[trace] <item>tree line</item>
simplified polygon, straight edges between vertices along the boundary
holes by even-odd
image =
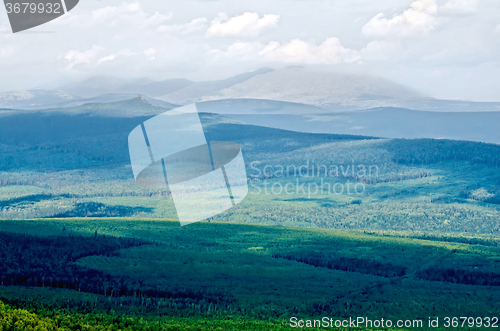
[[[318,252],[297,251],[299,252],[277,253],[271,255],[275,258],[281,258],[299,262],[318,267],[325,267],[330,269],[351,272],[356,272],[389,278],[396,277],[401,277],[405,275],[407,267],[394,265],[390,263],[366,259],[340,256],[342,257],[335,256],[332,253]]]
[[[424,280],[447,282],[457,284],[487,286],[500,286],[500,274],[492,272],[487,272],[476,270],[455,269],[432,267],[417,272],[417,277]]]
[[[61,288],[113,297],[123,297],[165,299],[186,299],[190,302],[201,302],[207,306],[220,303],[229,304],[234,301],[233,297],[227,293],[210,289],[170,288],[156,288],[147,284],[142,280],[126,276],[116,276],[97,270],[87,268],[74,264],[78,259],[92,255],[115,256],[119,254],[118,250],[132,247],[153,244],[139,239],[127,238],[118,238],[95,234],[89,237],[75,236],[59,236],[39,237],[35,236],[0,232],[0,284],[6,286],[23,286]]]

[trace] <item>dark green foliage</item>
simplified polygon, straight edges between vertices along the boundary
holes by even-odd
[[[494,145],[444,140],[386,140],[355,136],[299,133],[234,123],[217,115],[201,114],[207,140],[233,140],[241,145],[247,166],[253,161],[263,161],[260,166],[280,164],[287,165],[320,164],[353,167],[358,164],[375,165],[380,168],[381,176],[365,177],[349,174],[331,178],[332,183],[365,183],[367,188],[362,196],[332,195],[252,195],[230,210],[213,218],[210,224],[203,222],[180,228],[178,223],[155,220],[104,218],[108,216],[129,216],[142,213],[165,217],[173,209],[171,201],[157,191],[143,190],[135,185],[129,163],[127,139],[130,130],[149,117],[112,118],[104,115],[108,108],[95,105],[101,112],[99,116],[59,114],[10,115],[0,122],[0,217],[23,219],[45,217],[97,216],[101,218],[1,222],[2,229],[41,235],[51,231],[82,236],[44,238],[0,233],[1,298],[26,308],[109,312],[118,311],[123,314],[184,316],[210,314],[228,314],[263,319],[287,317],[291,314],[345,316],[453,316],[472,303],[471,314],[489,314],[498,312],[498,241],[494,236],[500,231],[497,205],[500,183],[497,169],[500,147]],[[324,228],[371,230],[416,230],[396,237],[350,232],[241,225],[233,222]],[[312,168],[302,168],[299,180],[316,183],[322,178]],[[270,185],[296,179],[262,173]],[[118,239],[110,236],[138,238],[142,239]],[[462,284],[487,285],[471,288]],[[20,120],[27,125],[13,127]],[[452,233],[472,235],[461,237]]]
[[[202,318],[198,317],[186,317],[182,318],[166,315],[159,317],[120,315],[112,310],[99,313],[68,312],[67,310],[54,310],[46,307],[36,310],[23,308],[17,309],[0,302],[0,328],[5,331],[36,330],[42,331],[71,330],[114,331],[118,330],[137,331],[142,330],[147,331],[186,330],[210,331],[221,330],[242,330],[247,331],[268,330],[288,330],[289,326],[285,321],[273,320],[262,321],[253,319],[225,316],[214,316]]]
[[[2,116],[0,123],[0,141],[3,145],[0,160],[3,170],[16,169],[61,170],[84,168],[95,166],[121,165],[129,162],[127,137],[131,130],[149,117],[119,117],[97,116],[89,114],[35,113],[28,114],[15,114],[8,116]]]
[[[38,202],[45,200],[58,199],[56,198],[64,197],[68,198],[69,196],[67,195],[57,196],[49,194],[38,194],[36,195],[31,195],[23,196],[18,198],[14,198],[6,200],[0,201],[0,208],[2,208],[19,204],[26,204]]]
[[[0,258],[10,279],[30,282],[34,271],[55,278],[60,273],[59,285],[46,283],[44,287],[0,286],[0,301],[38,312],[48,310],[90,314],[114,314],[152,318],[163,316],[195,316],[208,318],[229,315],[252,319],[286,319],[292,316],[365,316],[393,318],[408,316],[446,316],[460,313],[461,307],[470,306],[470,314],[487,316],[498,311],[499,304],[495,299],[500,292],[500,286],[477,286],[473,289],[458,283],[429,281],[416,276],[419,271],[434,268],[480,271],[486,275],[497,274],[498,247],[473,245],[368,234],[359,232],[199,222],[182,228],[177,222],[163,220],[86,218],[1,222],[3,229],[49,235],[53,232],[80,234],[84,236],[62,237],[35,237],[7,234],[1,248],[8,255]],[[110,236],[131,236],[156,243],[115,250],[117,246],[103,244],[124,242]],[[105,252],[87,249],[92,243],[102,241]],[[93,290],[84,293],[83,286],[94,285]],[[70,287],[72,279],[78,280],[79,287]],[[162,292],[171,293],[164,298]]]
[[[111,166],[125,165],[129,163],[128,136],[132,129],[152,116],[128,117],[119,117],[105,116],[105,111],[98,115],[89,113],[79,114],[58,113],[27,113],[13,114],[1,117],[0,126],[0,162],[3,170],[19,169],[48,170],[63,170],[76,169],[100,166]],[[252,154],[273,151],[289,151],[322,143],[334,141],[367,139],[360,136],[321,134],[315,135],[261,127],[237,124],[210,124],[217,115],[205,114],[201,116],[208,140],[233,141],[240,143],[255,141],[261,141],[264,136],[267,142],[263,145],[249,144],[242,149],[245,153]],[[299,145],[285,145],[286,141],[300,141]]]
[[[88,256],[105,254],[109,255],[116,254],[117,250],[129,247],[144,245],[146,241],[135,239],[124,239],[101,236],[88,237],[62,236],[39,237],[0,232],[0,248],[1,273],[0,280],[3,285],[16,285],[67,288],[99,293],[103,291],[103,283],[110,280],[103,273],[95,270],[88,270],[74,264],[76,260]],[[106,280],[97,280],[102,277]]]
[[[445,268],[429,268],[424,270],[420,270],[416,275],[421,279],[435,281],[448,282],[456,284],[490,286],[500,286],[500,274],[492,272],[485,272],[474,270],[465,270]]]
[[[74,208],[70,211],[50,216],[55,218],[78,217],[123,217],[132,216],[142,212],[145,213],[152,212],[153,208],[139,207],[115,206],[108,206],[104,204],[100,203],[92,202],[87,202],[85,203],[77,203]]]
[[[388,236],[409,238],[422,239],[432,241],[438,241],[454,243],[461,243],[471,245],[494,246],[500,246],[500,240],[497,238],[485,238],[466,236],[456,235],[452,235],[454,236],[444,234],[432,233],[404,232],[406,233],[391,234],[381,231],[379,232],[363,231],[363,233],[368,234],[372,234],[378,236]]]
[[[149,244],[145,241],[138,239],[117,238],[95,235],[91,237],[69,236],[60,236],[40,237],[0,232],[0,285],[5,285],[61,288],[116,297],[123,296],[159,299],[164,298],[172,298],[187,299],[198,301],[202,299],[208,304],[212,302],[219,302],[230,299],[219,293],[203,293],[197,290],[171,289],[152,288],[144,285],[142,281],[125,276],[115,277],[104,272],[79,266],[75,262],[83,257],[96,255],[115,256],[119,254],[117,250]]]
[[[273,254],[273,258],[282,258],[299,262],[319,267],[325,267],[330,269],[351,272],[356,272],[389,278],[396,277],[401,277],[405,275],[406,267],[402,266],[397,266],[387,262],[381,262],[372,260],[349,257],[336,256],[330,253],[320,252],[294,251],[296,252],[280,253]]]
[[[425,165],[442,162],[457,161],[468,161],[474,164],[481,164],[493,166],[500,166],[500,145],[464,141],[425,139],[394,139],[385,143],[383,147],[393,154],[393,161],[400,164],[410,164]]]

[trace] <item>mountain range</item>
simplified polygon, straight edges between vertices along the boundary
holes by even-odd
[[[221,80],[195,82],[181,78],[156,81],[146,78],[130,80],[113,77],[91,77],[81,82],[60,86],[52,90],[43,89],[20,91],[12,91],[0,93],[0,108],[21,109],[39,109],[61,107],[73,107],[87,103],[120,101],[132,98],[140,94],[150,103],[171,108],[196,102],[212,102],[214,112],[219,112],[214,101],[250,99],[261,100],[265,104],[271,101],[276,101],[307,105],[308,114],[315,114],[354,110],[361,110],[384,107],[391,107],[446,112],[500,111],[500,102],[477,102],[454,100],[441,100],[423,94],[403,85],[378,77],[322,71],[299,67],[291,67],[283,69],[275,70],[268,68],[263,68]],[[260,101],[254,101],[252,110],[245,106],[244,113],[275,113],[275,109],[260,105]],[[285,113],[289,114],[290,106],[280,109]],[[240,113],[240,111],[231,111],[231,113]]]
[[[444,100],[433,98],[400,84],[377,77],[318,71],[299,66],[276,70],[265,68],[217,81],[194,82],[186,79],[172,79],[156,81],[146,78],[127,80],[110,77],[93,77],[79,83],[65,85],[53,90],[31,90],[0,93],[0,108],[7,110],[47,110],[72,113],[93,112],[92,108],[107,116],[147,116],[140,105],[145,103],[157,106],[161,109],[169,109],[196,102],[200,112],[217,113],[251,124],[304,132],[354,134],[393,138],[441,138],[500,143],[500,137],[497,129],[500,118],[500,103]]]

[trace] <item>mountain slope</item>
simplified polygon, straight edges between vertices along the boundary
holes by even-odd
[[[91,98],[79,99],[58,104],[54,105],[46,105],[43,107],[30,108],[33,109],[58,108],[76,107],[87,104],[94,103],[108,103],[119,102],[128,100],[133,99],[138,97],[143,99],[147,102],[153,105],[158,106],[169,108],[175,108],[179,106],[172,104],[165,101],[159,100],[146,95],[139,95],[139,97],[137,93],[108,93]]]
[[[378,108],[368,110],[339,112],[331,114],[316,114],[312,113],[296,114],[274,114],[270,113],[258,114],[254,113],[234,114],[226,113],[226,116],[246,123],[303,132],[347,134],[354,134],[392,138],[426,138],[464,140],[500,144],[500,133],[498,129],[500,121],[500,112],[447,112],[419,111],[400,108]]]
[[[500,102],[477,102],[453,100],[441,100],[426,96],[405,86],[382,78],[376,77],[346,74],[312,70],[299,67],[292,67],[286,69],[278,70],[254,77],[244,82],[232,86],[215,93],[195,99],[189,99],[190,102],[199,101],[209,101],[229,99],[263,99],[305,104],[324,108],[331,111],[341,111],[367,109],[381,107],[398,107],[419,110],[426,110],[448,112],[500,111]],[[181,103],[186,100],[176,99],[177,103]]]
[[[86,98],[91,98],[99,95],[111,93],[123,93],[144,94],[154,97],[164,95],[185,87],[194,83],[186,79],[169,79],[161,81],[154,81],[148,78],[143,78],[132,80],[132,81],[115,77],[96,76],[98,77],[92,77],[80,82],[63,86],[59,88],[70,93],[74,93]]]
[[[189,104],[198,101],[205,96],[230,87],[236,84],[242,83],[255,77],[261,76],[273,71],[271,68],[262,68],[255,71],[241,74],[224,80],[212,81],[198,82],[190,85],[184,88],[168,94],[166,93],[160,99],[176,104]]]
[[[403,86],[381,78],[365,76],[350,75],[318,71],[298,67],[294,67],[267,73],[254,77],[242,83],[232,86],[217,93],[200,98],[201,101],[206,101],[224,99],[239,99],[243,98],[256,99],[265,99],[308,104],[320,107],[371,107],[375,106],[393,104],[399,100],[417,100],[425,98],[417,92]]]
[[[155,82],[153,81],[146,84],[138,84],[130,83],[122,86],[117,90],[121,93],[138,93],[148,95],[154,97],[159,97],[169,93],[171,93],[183,88],[187,87],[196,83],[186,79],[168,79],[163,81]]]
[[[56,104],[75,100],[80,98],[61,90],[45,90],[41,89],[39,90],[35,90],[13,91],[0,93],[0,108],[24,108],[37,107],[49,104]]]
[[[141,96],[130,99],[107,103],[88,103],[74,107],[58,108],[44,110],[39,113],[47,114],[57,112],[55,113],[74,114],[92,114],[93,116],[120,117],[135,117],[156,115],[167,111],[171,107],[160,106],[154,105]]]

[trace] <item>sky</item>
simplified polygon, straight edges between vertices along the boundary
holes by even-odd
[[[23,32],[12,34],[5,9],[0,9],[0,91],[59,87],[94,76],[113,76],[128,79],[147,77],[156,80],[185,78],[197,81],[221,79],[263,67],[278,69],[295,64],[322,70],[379,76],[406,85],[429,96],[444,99],[500,102],[500,1],[495,0],[210,0],[159,1],[80,0],[79,4],[67,14],[44,25]]]

